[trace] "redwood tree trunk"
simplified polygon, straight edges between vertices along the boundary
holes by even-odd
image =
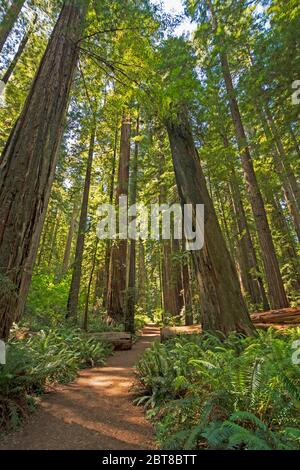
[[[103,301],[103,307],[106,307],[107,303],[107,297],[109,277],[110,260],[112,243],[111,240],[106,240],[105,259],[104,278]],[[117,158],[117,151],[118,129],[118,115],[116,121],[114,142],[113,159],[112,166],[112,170],[110,182],[110,188],[109,201],[112,206],[113,203],[115,184],[116,162]]]
[[[75,258],[73,266],[72,278],[69,293],[67,313],[67,318],[77,319],[78,302],[80,289],[82,265],[84,248],[85,236],[87,220],[89,195],[90,191],[92,167],[93,161],[96,129],[94,127],[91,134],[90,141],[87,165],[86,169],[85,182],[82,200],[80,217],[78,231],[75,254]]]
[[[238,249],[240,257],[242,271],[242,275],[244,288],[250,297],[254,305],[258,307],[261,303],[265,311],[268,310],[269,306],[262,279],[257,258],[253,244],[247,220],[239,186],[235,173],[233,171],[230,181],[230,185],[232,196],[234,212],[237,223],[239,236],[238,241]]]
[[[124,322],[125,308],[126,280],[127,252],[127,239],[121,239],[113,242],[111,250],[109,273],[109,278],[107,296],[107,311],[109,320],[113,322]],[[130,159],[130,147],[131,121],[129,117],[123,115],[121,133],[120,154],[118,174],[118,184],[116,194],[116,207],[118,207],[119,201],[119,197],[123,195],[128,196],[129,167]]]
[[[25,2],[25,0],[13,0],[12,4],[8,10],[2,21],[0,25],[0,53],[1,53],[4,45],[9,34],[18,18],[18,17]]]
[[[185,325],[188,326],[193,325],[193,306],[192,291],[191,287],[192,283],[192,279],[189,258],[188,256],[184,256],[181,264],[182,266],[181,274],[182,278],[183,294],[185,317]],[[186,246],[185,239],[183,236],[183,250],[185,253]]]
[[[268,291],[271,307],[274,309],[288,307],[289,303],[286,295],[272,238],[270,228],[268,222],[263,200],[254,169],[246,136],[236,97],[230,70],[226,53],[221,51],[220,56],[222,69],[227,91],[233,123],[235,128],[236,137],[240,151],[242,164],[248,193],[257,229],[268,287]]]
[[[293,221],[293,223],[299,242],[300,240],[300,207],[298,207],[292,187],[290,183],[287,170],[284,164],[287,160],[287,157],[282,143],[276,127],[271,113],[265,104],[266,115],[267,114],[269,122],[267,120],[263,112],[259,110],[265,135],[272,143],[275,131],[277,144],[272,144],[272,154],[275,170],[279,178],[282,182],[282,186],[286,202]]]
[[[78,210],[78,205],[76,200],[73,205],[73,208],[67,238],[64,252],[64,256],[61,271],[61,276],[64,276],[67,272],[69,268],[70,258],[72,246],[72,243],[75,229]]]
[[[0,166],[0,271],[2,281],[0,287],[0,338],[7,338],[16,313],[16,307],[23,271],[30,257],[34,241],[39,239],[41,228],[40,222],[48,205],[50,190],[52,185],[59,147],[64,127],[64,119],[71,85],[79,54],[78,42],[81,37],[88,3],[77,0],[69,0],[64,5],[33,83],[21,115],[12,131],[2,155]]]
[[[129,254],[128,258],[129,263],[128,282],[126,296],[125,328],[125,330],[133,334],[135,333],[135,315],[136,293],[136,240],[132,238],[129,242]],[[129,202],[130,206],[136,204],[137,200],[137,179],[138,165],[139,147],[139,143],[135,141],[135,149],[130,178],[130,195]],[[139,117],[138,115],[136,126],[136,136],[139,136],[140,128],[140,124]]]
[[[242,295],[236,270],[225,243],[206,184],[195,146],[186,110],[179,109],[175,118],[167,121],[167,126],[178,190],[182,204],[205,204],[205,237],[204,246],[202,250],[192,252],[196,273],[200,289],[202,324],[203,330],[221,331],[225,334],[235,331],[248,335],[255,331],[251,321]],[[193,224],[196,228],[196,220]]]

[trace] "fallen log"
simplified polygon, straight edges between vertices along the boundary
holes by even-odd
[[[292,325],[290,326],[296,325],[300,325],[300,308],[283,308],[285,309],[272,310],[264,312],[260,312],[256,313],[250,315],[252,320],[255,325],[260,324],[273,324]]]
[[[161,328],[160,332],[161,342],[163,342],[173,337],[185,334],[191,335],[192,334],[198,334],[202,332],[202,329],[200,325],[193,325],[191,326],[183,326],[167,327]]]
[[[132,347],[132,336],[130,333],[122,332],[102,332],[100,333],[91,333],[90,336],[97,340],[107,342],[111,344],[113,346],[114,350],[130,350]]]

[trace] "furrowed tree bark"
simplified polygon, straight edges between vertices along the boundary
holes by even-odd
[[[271,206],[271,218],[273,226],[277,232],[277,237],[279,239],[282,261],[285,266],[288,262],[288,273],[286,273],[286,277],[288,277],[290,286],[296,291],[300,291],[300,264],[298,255],[294,243],[294,239],[290,232],[290,228],[285,217],[280,203],[274,194],[269,194],[266,196]]]
[[[285,151],[279,135],[277,135],[277,140],[281,143],[276,145],[273,141],[274,137],[269,122],[273,122],[273,132],[275,131],[277,134],[277,129],[273,120],[272,114],[268,110],[269,119],[267,120],[263,112],[260,110],[259,111],[262,120],[262,124],[266,137],[272,144],[272,156],[276,173],[277,173],[278,177],[282,182],[282,186],[286,203],[292,218],[294,227],[299,241],[300,241],[300,210],[297,203],[291,186],[289,180],[286,168],[284,164],[286,157]],[[280,153],[280,148],[283,153],[284,154]]]
[[[268,289],[268,294],[270,302],[272,308],[279,308],[288,307],[289,304],[284,287],[274,246],[262,196],[258,183],[254,169],[249,146],[244,127],[234,87],[228,60],[227,54],[224,48],[224,44],[220,44],[220,36],[217,43],[220,49],[219,54],[222,72],[225,83],[231,114],[236,136],[237,143],[240,151],[242,165],[247,189],[257,230],[265,272]],[[219,24],[211,0],[206,0],[211,14],[214,34],[218,31]]]
[[[266,105],[265,110],[267,117],[274,139],[276,146],[278,150],[278,153],[281,159],[282,167],[284,171],[284,175],[290,187],[293,197],[296,202],[298,214],[300,211],[300,186],[297,181],[294,173],[292,169],[278,130],[270,109]]]
[[[118,121],[119,117],[117,115],[116,123],[114,141],[113,159],[112,164],[112,170],[110,182],[110,190],[109,201],[112,206],[113,203],[115,184],[116,163],[117,157],[117,151],[118,131],[119,133],[118,125]],[[109,275],[110,261],[112,241],[107,239],[106,243],[105,260],[104,280],[103,299],[103,307],[106,307],[107,303],[108,284],[109,280]]]
[[[240,189],[234,169],[230,179],[230,183],[234,213],[238,228],[238,247],[239,255],[242,267],[242,281],[245,291],[250,297],[252,303],[258,307],[261,304],[265,310],[269,310],[269,306],[258,262],[251,236],[249,228],[243,203]]]
[[[29,260],[34,241],[39,239],[42,227],[40,223],[48,204],[58,153],[64,127],[64,120],[71,85],[79,54],[78,42],[82,35],[88,3],[80,0],[68,0],[64,5],[20,116],[12,131],[2,155],[0,166],[0,273],[3,281],[0,286],[0,338],[7,338],[16,314],[16,307],[23,271]]]
[[[163,256],[162,261],[162,283],[163,305],[164,310],[165,314],[169,314],[173,317],[179,315],[180,311],[178,307],[176,284],[174,276],[174,267],[172,261],[172,247],[170,239],[162,239],[162,252]],[[160,191],[159,200],[160,204],[166,203],[166,187],[163,181],[160,184]],[[160,156],[159,172],[159,176],[164,173],[165,169],[165,157],[162,152]]]
[[[209,195],[193,138],[190,124],[188,119],[187,112],[184,108],[179,108],[174,117],[169,119],[166,123],[171,149],[178,190],[182,204],[192,204],[195,209],[195,204],[205,204],[205,235],[204,246],[202,250],[193,250],[192,255],[195,267],[195,271],[199,285],[200,291],[202,323],[203,330],[220,331],[227,335],[231,332],[236,331],[248,335],[253,334],[254,330],[240,288],[238,277],[232,260],[226,246],[215,212],[212,201]],[[200,230],[194,216],[194,229]]]
[[[263,200],[256,176],[245,132],[236,97],[228,62],[227,56],[224,52],[220,52],[220,57],[223,74],[228,96],[232,118],[235,129],[238,144],[248,193],[256,225],[266,277],[270,302],[272,308],[279,308],[288,307],[289,303],[286,295],[272,238]]]
[[[87,219],[90,188],[95,142],[96,126],[94,125],[91,133],[88,156],[85,179],[84,191],[83,192],[80,216],[74,261],[73,266],[72,278],[69,293],[66,318],[77,320],[78,304],[80,290],[82,266]]]
[[[237,247],[240,270],[240,278],[243,290],[247,294],[248,294],[253,304],[258,307],[261,304],[265,310],[269,310],[269,306],[256,254],[251,236],[243,203],[241,190],[235,169],[233,163],[230,161],[230,175],[229,184],[234,214],[238,231]],[[225,148],[229,148],[230,144],[228,138],[224,129],[221,130],[221,135]]]
[[[113,242],[111,250],[109,273],[109,277],[107,297],[107,306],[108,320],[114,323],[124,322],[125,310],[126,281],[127,251],[127,239],[118,239]],[[130,118],[124,114],[122,120],[120,150],[120,155],[118,173],[118,183],[116,193],[116,207],[119,207],[119,197],[123,195],[128,196],[129,169],[130,157],[130,146],[131,124]]]
[[[129,244],[129,255],[128,253],[129,262],[128,283],[126,291],[126,301],[125,324],[125,331],[135,334],[135,315],[136,293],[136,239],[130,239]],[[137,203],[137,177],[138,167],[139,145],[138,141],[135,142],[134,157],[132,162],[132,166],[130,178],[130,185],[129,204],[131,206]],[[138,115],[136,125],[136,136],[139,137],[140,127],[140,120]]]
[[[1,53],[4,45],[14,25],[17,20],[23,6],[25,2],[25,0],[13,0],[13,1],[10,7],[4,17],[0,25],[0,53]]]

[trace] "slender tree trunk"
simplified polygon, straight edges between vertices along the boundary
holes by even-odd
[[[92,262],[92,267],[89,279],[87,291],[85,306],[84,315],[83,328],[87,333],[88,329],[88,320],[89,304],[91,288],[95,269],[97,256],[98,244],[99,240],[97,237],[96,244],[94,254]]]
[[[144,247],[143,242],[144,241],[140,240],[139,245],[138,266],[138,299],[139,305],[144,309],[142,310],[146,310],[146,292],[147,276],[147,272],[145,262],[145,251]]]
[[[242,197],[238,181],[235,173],[233,169],[230,181],[230,186],[232,197],[234,212],[236,219],[239,233],[238,244],[238,249],[240,257],[242,269],[242,275],[244,288],[250,297],[253,303],[257,308],[261,303],[265,311],[268,310],[269,306],[257,258],[251,236],[242,199]]]
[[[0,24],[0,53],[1,53],[4,45],[14,25],[17,20],[23,6],[25,2],[25,0],[13,0],[12,4],[5,15],[1,23]]]
[[[132,238],[129,242],[129,263],[128,282],[126,296],[125,330],[133,334],[135,333],[135,315],[136,293],[136,240]],[[138,167],[139,145],[138,140],[135,143],[134,159],[133,157],[130,179],[130,189],[129,202],[130,206],[135,205],[137,201],[137,177]],[[136,125],[136,136],[139,136],[140,128],[140,120],[138,115]]]
[[[269,194],[267,197],[271,206],[271,216],[272,224],[278,234],[282,260],[283,264],[287,265],[288,262],[288,271],[285,276],[289,279],[289,283],[292,288],[296,291],[300,291],[300,266],[299,259],[297,252],[293,243],[293,239],[290,233],[290,228],[287,223],[283,212],[280,203],[273,194]]]
[[[182,263],[180,257],[182,256],[182,252],[180,244],[178,239],[172,238],[172,256],[171,260],[172,264],[172,282],[174,286],[174,291],[175,299],[177,306],[177,316],[181,313],[184,306],[183,286],[182,281]]]
[[[284,165],[284,161],[286,158],[285,152],[279,135],[277,135],[277,143],[279,140],[280,144],[272,145],[273,155],[272,153],[276,174],[277,172],[278,178],[282,181],[282,185],[286,202],[293,221],[293,223],[299,242],[300,240],[300,211],[296,202],[292,188],[289,181],[286,169]],[[263,129],[267,139],[273,142],[273,138],[274,136],[268,122],[266,118],[261,110],[258,110],[262,120]],[[272,130],[278,133],[270,111],[268,111],[269,122],[273,122]],[[279,152],[283,150],[283,154]],[[267,109],[266,105],[264,109]]]
[[[282,279],[268,222],[263,200],[255,173],[247,140],[235,93],[226,53],[221,52],[220,57],[222,69],[227,91],[233,123],[235,128],[236,136],[240,151],[242,164],[248,193],[257,229],[265,272],[267,281],[270,303],[272,308],[281,308],[289,306]]]
[[[0,167],[0,273],[5,282],[0,284],[0,338],[7,338],[11,325],[15,318],[16,307],[23,271],[30,257],[34,240],[39,240],[42,227],[40,223],[48,204],[59,148],[64,127],[64,119],[72,80],[78,59],[78,42],[81,37],[88,3],[77,0],[70,0],[64,5],[35,78],[21,114],[12,131],[2,155]]]
[[[26,47],[33,30],[33,28],[36,22],[37,18],[37,16],[36,15],[32,26],[32,27],[28,28],[24,35],[16,53],[14,57],[4,75],[2,79],[2,81],[6,84],[7,84],[15,69],[16,65],[17,65],[22,54]]]
[[[269,310],[269,305],[266,294],[262,277],[260,271],[259,265],[249,228],[243,202],[242,195],[238,179],[233,162],[230,162],[230,169],[231,173],[229,182],[229,186],[231,195],[234,215],[237,226],[237,247],[240,271],[240,278],[243,291],[248,294],[253,304],[257,307],[261,304],[265,310]],[[229,148],[230,144],[225,129],[222,128],[221,135],[225,148]]]
[[[221,331],[225,334],[235,331],[248,335],[254,333],[254,328],[250,319],[241,291],[237,274],[220,229],[212,202],[207,189],[206,183],[195,146],[186,110],[182,109],[177,111],[177,116],[166,122],[167,126],[179,195],[182,204],[192,204],[195,209],[195,204],[205,204],[205,239],[203,249],[199,251],[193,250],[192,254],[200,290],[202,324],[203,330]],[[201,230],[194,216],[194,229]]]
[[[185,314],[185,325],[188,326],[193,325],[193,305],[191,285],[192,281],[191,272],[188,253],[186,253],[186,243],[184,235],[183,238],[183,250],[184,254],[186,254],[183,258],[181,265],[182,266],[181,271],[182,282],[183,290],[184,310]]]
[[[49,256],[47,260],[47,264],[50,271],[51,267],[54,253],[56,245],[57,234],[60,222],[59,211],[57,208],[53,225],[53,229],[51,232],[50,237]]]
[[[73,208],[67,238],[64,252],[64,256],[61,271],[61,276],[65,276],[69,268],[71,251],[72,247],[72,243],[75,230],[77,217],[78,209],[78,204],[76,200],[73,205]]]
[[[70,287],[67,310],[67,318],[77,319],[78,304],[80,289],[82,265],[84,249],[85,236],[87,220],[89,196],[90,191],[92,168],[94,152],[96,128],[94,124],[91,134],[87,165],[86,169],[85,182],[82,200],[80,217],[78,231],[75,254],[75,258],[73,266],[72,278]]]
[[[219,41],[219,45],[220,50],[219,54],[221,66],[227,92],[232,119],[235,130],[236,139],[239,147],[246,185],[256,225],[266,277],[270,302],[272,308],[281,308],[288,307],[289,303],[285,291],[274,246],[261,192],[258,183],[254,169],[250,151],[234,87],[226,51],[224,49],[224,45]],[[212,24],[215,35],[219,27],[217,18],[211,0],[206,0],[212,17]]]
[[[109,277],[107,297],[107,311],[109,320],[113,322],[124,322],[125,311],[124,310],[125,306],[127,253],[127,239],[121,239],[115,241],[112,246],[110,260]],[[128,196],[129,167],[130,159],[130,145],[131,121],[129,117],[124,114],[122,120],[120,154],[118,174],[118,185],[116,193],[116,208],[119,204],[119,196]]]
[[[110,239],[106,240],[105,263],[104,281],[103,300],[103,307],[107,307],[107,297],[109,277],[110,260],[112,243]],[[112,166],[112,170],[110,182],[110,188],[109,201],[112,206],[114,196],[116,167],[117,153],[118,129],[118,115],[116,121],[114,142],[113,159]]]
[[[297,181],[294,173],[292,169],[284,148],[282,141],[270,109],[265,105],[265,110],[273,136],[274,136],[275,143],[278,150],[278,154],[280,155],[282,166],[283,171],[284,169],[284,175],[283,175],[286,179],[289,185],[292,192],[293,197],[296,202],[298,215],[299,215],[300,211],[300,186]]]
[[[178,309],[177,295],[176,282],[174,278],[174,274],[172,260],[172,256],[171,241],[167,239],[162,241],[163,254],[162,269],[162,277],[163,297],[163,301],[165,313],[175,317],[181,312]]]

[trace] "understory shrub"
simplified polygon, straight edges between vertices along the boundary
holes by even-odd
[[[15,330],[7,346],[6,365],[0,365],[0,430],[4,431],[15,428],[26,414],[34,407],[38,397],[50,386],[57,383],[68,383],[75,379],[79,369],[103,364],[112,349],[108,345],[89,337],[80,330],[68,327],[62,327],[29,335],[26,331]]]
[[[162,344],[156,343],[144,353],[138,364],[137,371],[139,380],[137,404],[143,404],[156,425],[157,438],[161,447],[169,450],[182,449],[300,449],[300,365],[294,364],[292,360],[294,341],[300,338],[300,327],[281,332],[271,329],[266,332],[258,331],[257,337],[245,338],[238,335],[232,335],[226,339],[209,334],[179,337]]]

